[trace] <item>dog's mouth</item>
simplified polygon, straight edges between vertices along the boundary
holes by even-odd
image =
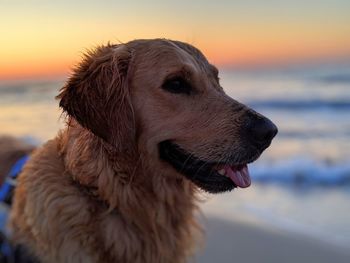
[[[245,188],[250,186],[251,182],[250,176],[247,164],[255,160],[259,156],[255,156],[236,164],[217,162],[210,162],[201,160],[183,149],[178,145],[171,141],[167,140],[160,143],[159,146],[159,150],[160,158],[171,165],[180,173],[204,190],[213,193],[217,193],[231,190],[236,187]]]
[[[243,188],[249,187],[251,183],[250,175],[249,173],[248,166],[247,164],[237,165],[221,164],[223,165],[218,165],[216,168],[217,173],[221,175],[223,175],[231,179],[234,184],[238,187]]]

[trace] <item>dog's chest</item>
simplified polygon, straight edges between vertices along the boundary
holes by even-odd
[[[100,223],[100,236],[96,239],[100,241],[95,251],[99,251],[102,253],[98,256],[100,261],[105,263],[110,262],[140,263],[149,262],[155,263],[168,262],[181,262],[184,255],[184,249],[182,244],[186,243],[183,234],[185,228],[180,227],[180,222],[174,222],[174,219],[166,218],[162,212],[161,218],[156,218],[149,229],[141,229],[143,225],[130,221],[115,213],[104,218]],[[149,222],[144,224],[150,226]]]

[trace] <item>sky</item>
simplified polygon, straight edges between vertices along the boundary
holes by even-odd
[[[350,0],[295,0],[291,1],[277,0],[240,0],[234,1],[180,0],[118,1],[62,0],[58,1],[44,0],[0,0],[0,79],[13,79],[62,76],[66,75],[86,50],[107,42],[118,43],[140,38],[168,38],[188,42],[199,48],[212,63],[220,67],[230,66],[249,67],[298,63],[322,63],[332,61],[350,61]]]

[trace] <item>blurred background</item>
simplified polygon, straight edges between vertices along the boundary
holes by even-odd
[[[272,119],[279,128],[279,134],[260,159],[249,167],[253,182],[250,188],[216,196],[203,195],[202,207],[206,229],[207,242],[196,258],[197,262],[350,262],[350,0],[304,0],[186,1],[182,0],[172,1],[90,1],[0,0],[0,133],[17,136],[38,145],[55,136],[62,124],[57,102],[54,98],[72,68],[80,59],[84,51],[100,44],[125,42],[139,38],[169,38],[187,42],[199,48],[220,70],[221,84],[230,96],[250,106]]]

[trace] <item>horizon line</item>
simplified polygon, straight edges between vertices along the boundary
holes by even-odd
[[[289,70],[288,69],[292,70],[298,68],[312,68],[316,67],[339,66],[350,66],[350,55],[340,57],[330,58],[315,58],[311,60],[303,59],[288,60],[272,61],[267,61],[239,63],[212,63],[216,66],[221,70],[226,71],[234,70],[241,71],[271,71],[283,69]],[[74,63],[67,68],[61,70],[57,70],[52,72],[41,72],[25,74],[15,74],[0,76],[0,82],[31,81],[43,81],[64,80],[68,78],[73,71],[73,69],[78,63]]]

